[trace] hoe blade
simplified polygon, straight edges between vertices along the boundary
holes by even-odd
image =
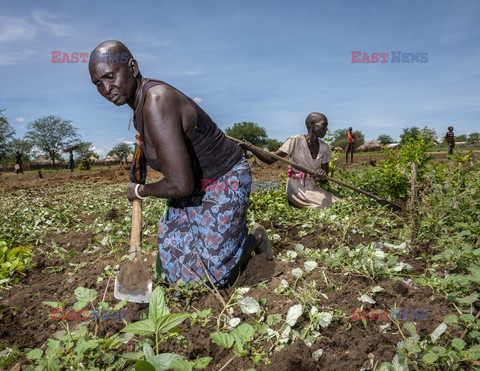
[[[150,279],[147,284],[147,291],[139,290],[129,291],[123,288],[119,281],[117,277],[115,281],[114,292],[114,297],[119,300],[123,300],[127,297],[129,302],[142,303],[149,303],[152,292],[152,288],[153,284]]]

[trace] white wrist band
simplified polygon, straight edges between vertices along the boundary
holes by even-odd
[[[138,187],[139,189],[140,184],[136,184],[134,191],[135,192],[135,196],[139,199],[144,200],[145,198],[146,197],[141,197],[138,192]]]

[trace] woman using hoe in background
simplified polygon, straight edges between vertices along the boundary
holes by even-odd
[[[314,177],[289,166],[286,188],[287,198],[293,205],[298,207],[325,208],[329,207],[339,199],[336,196],[320,187],[317,183],[317,179],[323,179],[328,175],[329,165],[331,158],[329,145],[322,140],[328,129],[328,121],[325,115],[317,112],[313,112],[308,115],[305,121],[307,131],[307,135],[296,135],[289,138],[274,154],[283,157],[289,156],[290,160],[313,170],[317,172],[317,176]],[[241,147],[249,150],[262,161],[269,164],[273,164],[276,160],[264,152],[258,151],[247,143],[242,143]]]

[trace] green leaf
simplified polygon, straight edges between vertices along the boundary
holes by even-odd
[[[233,336],[234,340],[237,344],[243,344],[250,341],[253,336],[255,333],[255,329],[251,325],[247,323],[244,323],[232,330],[231,335]]]
[[[213,358],[208,356],[204,357],[198,358],[197,359],[193,361],[193,367],[196,369],[204,369],[209,365]]]
[[[286,318],[286,323],[290,326],[294,326],[299,317],[302,315],[302,305],[300,304],[296,304],[289,308]]]
[[[48,339],[47,344],[48,342],[48,348],[53,351],[56,351],[60,346],[60,341],[53,339]]]
[[[26,354],[27,359],[32,360],[37,360],[41,358],[43,354],[43,352],[42,350],[37,348],[30,351]]]
[[[156,371],[155,367],[150,363],[147,361],[142,360],[138,360],[135,364],[134,367],[135,371]]]
[[[165,333],[169,331],[173,328],[175,327],[186,319],[190,317],[189,313],[183,312],[185,313],[176,313],[172,314],[164,315],[156,320],[155,327],[156,332]]]
[[[171,364],[177,360],[183,359],[184,357],[180,355],[172,353],[164,353],[157,355],[152,358],[150,358],[149,362],[154,366],[156,371],[160,371],[167,370],[171,368]]]
[[[233,349],[234,347],[234,355],[238,356],[239,357],[243,357],[247,355],[248,353],[243,347],[243,343],[240,343],[236,341],[234,343]]]
[[[128,298],[126,298],[124,299],[115,305],[113,309],[115,310],[113,311],[117,311],[119,310],[127,304],[128,300]]]
[[[317,318],[316,320],[321,327],[324,328],[329,326],[333,318],[333,316],[331,313],[327,312],[321,312],[317,314]]]
[[[136,352],[130,352],[122,353],[121,358],[128,360],[141,360],[143,357],[144,359],[144,354],[142,352],[138,351]]]
[[[165,304],[164,297],[163,289],[158,285],[153,291],[150,300],[149,307],[149,311],[148,318],[155,321],[164,315],[168,314],[168,310]]]
[[[181,360],[175,360],[175,361],[171,363],[170,368],[174,369],[172,370],[185,371],[192,371],[193,369],[193,367],[192,362],[183,359]]]
[[[77,287],[74,292],[76,296],[78,301],[87,302],[92,302],[96,299],[97,295],[97,293],[95,290],[82,287]]]
[[[321,357],[323,354],[323,349],[319,349],[317,350],[312,353],[312,357],[314,358],[315,362],[318,362]]]
[[[395,355],[392,361],[392,370],[395,371],[408,371],[408,367],[405,363],[403,359],[397,354],[398,355]]]
[[[88,350],[97,348],[99,344],[99,340],[95,339],[87,341],[80,342],[78,342],[76,348],[75,346],[75,351],[78,355],[82,355],[83,354]]]
[[[239,305],[241,309],[244,314],[253,314],[259,312],[261,309],[259,304],[254,298],[250,297],[244,297],[243,299],[239,301]]]
[[[454,324],[458,323],[458,316],[454,314],[450,314],[446,316],[443,322],[448,325],[450,324]]]
[[[281,314],[270,314],[268,315],[267,316],[266,321],[269,326],[273,326],[279,323],[280,323],[282,317]]]
[[[59,371],[61,370],[60,367],[56,361],[50,361],[47,366],[46,370],[49,371]]]
[[[80,310],[84,308],[85,306],[89,304],[89,302],[87,301],[82,301],[80,300],[75,303],[74,302],[73,309],[76,310]]]
[[[462,313],[460,316],[461,320],[467,323],[469,322],[473,322],[475,321],[475,317],[471,314],[469,313]]]
[[[61,307],[60,303],[56,302],[52,302],[46,301],[48,302],[41,302],[44,304],[51,307],[55,308],[59,308]]]
[[[109,304],[106,302],[100,301],[102,302],[98,302],[97,305],[100,308],[104,310],[109,310]],[[129,299],[125,299],[123,300],[127,300]]]
[[[433,352],[429,352],[422,357],[422,361],[427,364],[433,364],[437,361],[438,357],[438,355],[437,354]]]
[[[447,327],[447,325],[443,323],[441,323],[430,335],[432,342],[434,342],[446,331]]]
[[[410,322],[408,322],[404,324],[403,327],[405,330],[408,336],[413,336],[417,334],[416,328],[414,323]]]
[[[208,317],[211,313],[212,309],[210,308],[203,310],[192,313],[192,317],[193,317],[200,319],[204,319]]]
[[[210,334],[211,337],[213,342],[220,346],[228,349],[231,348],[234,342],[234,338],[231,334],[220,332],[215,332]]]
[[[467,305],[471,305],[478,300],[479,296],[479,294],[477,293],[472,293],[472,294],[467,296],[463,298],[459,298],[457,299],[458,303]]]
[[[450,344],[452,345],[451,346],[460,351],[463,350],[466,345],[466,342],[464,340],[457,338],[453,339]]]
[[[155,324],[152,319],[145,319],[147,320],[143,320],[131,323],[121,330],[119,331],[124,332],[128,332],[133,333],[137,335],[144,336],[152,335],[156,333]]]
[[[145,343],[143,347],[143,352],[145,356],[145,359],[148,360],[153,357],[155,356],[155,354],[150,344],[146,343]]]

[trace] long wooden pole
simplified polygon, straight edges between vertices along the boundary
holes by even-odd
[[[362,194],[373,199],[382,205],[386,206],[390,206],[393,210],[401,210],[401,207],[387,200],[382,199],[374,194],[351,185],[335,178],[330,177],[326,176],[325,179],[332,182]],[[270,152],[265,151],[262,149],[250,143],[246,142],[246,143],[256,150],[265,153],[266,156],[269,156],[279,161],[283,162],[292,166],[299,170],[312,175],[315,175],[315,171],[307,167],[294,162]],[[244,141],[228,136],[227,137],[238,144],[244,142]]]

